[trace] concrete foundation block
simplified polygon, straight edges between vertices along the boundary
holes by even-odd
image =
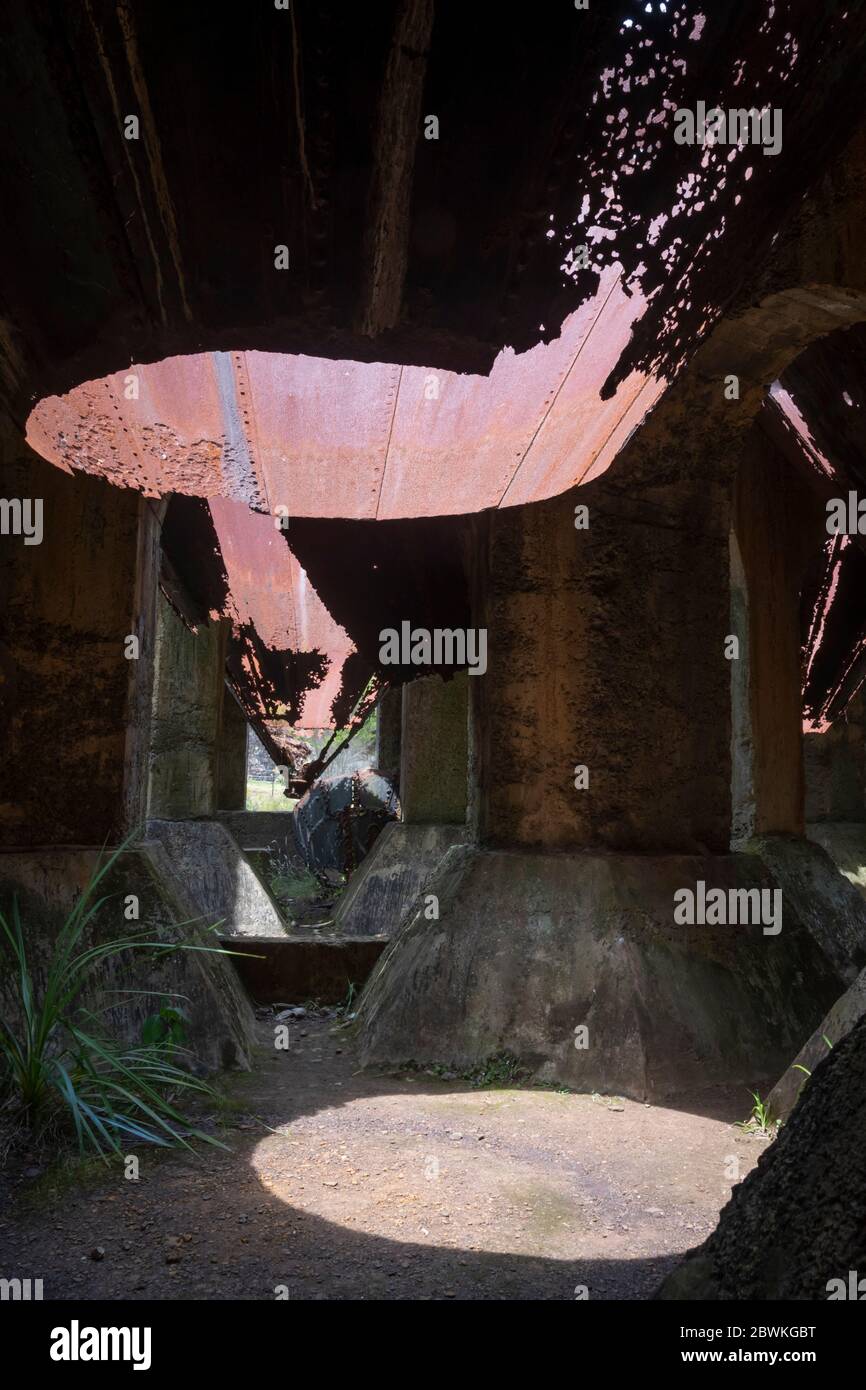
[[[384,827],[371,850],[353,875],[340,901],[335,921],[335,929],[341,936],[375,936],[389,938],[395,935],[407,914],[418,904],[423,888],[449,849],[468,840],[467,826],[393,823]]]
[[[148,841],[145,847],[158,873],[168,882],[190,918],[200,918],[206,928],[217,926],[223,935],[234,937],[262,936],[283,937],[287,935],[286,925],[277,907],[236,841],[223,824],[209,820],[170,821],[157,820],[148,822]]]
[[[820,827],[825,844],[816,833],[814,838],[786,835],[763,836],[753,841],[750,847],[768,867],[782,890],[785,904],[796,904],[796,911],[837,971],[845,986],[851,984],[866,963],[866,901],[842,866],[847,855],[859,859],[860,869],[866,878],[866,825],[862,825],[853,837],[834,836],[829,826]]]
[[[757,855],[532,854],[457,846],[448,851],[424,888],[439,900],[439,919],[431,921],[416,906],[374,970],[359,1006],[360,1055],[366,1065],[440,1062],[460,1068],[476,1065],[505,1050],[515,1055],[540,1080],[648,1100],[719,1084],[763,1085],[775,1080],[845,986],[839,971],[792,902],[785,902],[782,929],[777,936],[765,935],[762,926],[681,926],[674,922],[674,893],[703,879],[708,887],[774,889],[780,885]],[[576,1046],[580,1026],[588,1029],[587,1047]],[[827,930],[833,932],[833,902],[827,903]]]
[[[866,824],[845,821],[841,822],[826,822],[810,823],[807,827],[807,836],[827,853],[841,874],[866,897]]]

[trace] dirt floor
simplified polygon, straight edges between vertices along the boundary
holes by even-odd
[[[607,1299],[647,1299],[680,1254],[710,1233],[734,1182],[753,1166],[767,1141],[732,1124],[747,1115],[752,1101],[744,1090],[667,1108],[541,1089],[481,1089],[421,1072],[389,1076],[357,1074],[351,1044],[330,1019],[309,1016],[292,1024],[289,1051],[273,1049],[273,1024],[260,1023],[262,1047],[256,1071],[231,1078],[227,1096],[206,1123],[232,1146],[230,1153],[206,1148],[199,1158],[139,1149],[140,1179],[132,1182],[119,1167],[66,1171],[26,1166],[8,1172],[0,1189],[0,1277],[43,1278],[45,1299],[372,1299],[571,1300],[580,1296]]]

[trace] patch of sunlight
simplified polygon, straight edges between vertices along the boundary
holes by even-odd
[[[267,1193],[294,1209],[344,1228],[414,1246],[448,1247],[500,1254],[522,1254],[567,1261],[574,1258],[575,1241],[587,1231],[588,1199],[574,1187],[573,1178],[539,1170],[538,1158],[530,1149],[516,1152],[512,1144],[483,1144],[493,1136],[489,1125],[504,1097],[487,1104],[476,1090],[462,1095],[449,1097],[460,1117],[453,1120],[426,1096],[415,1112],[412,1128],[405,1128],[405,1112],[381,1097],[356,1098],[340,1107],[340,1130],[311,1130],[305,1121],[285,1123],[257,1143],[250,1160],[253,1171]],[[533,1095],[514,1093],[515,1101],[533,1101]]]

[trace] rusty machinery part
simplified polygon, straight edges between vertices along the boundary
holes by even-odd
[[[368,853],[384,825],[399,816],[399,801],[392,783],[380,773],[371,769],[364,769],[341,777],[321,778],[308,789],[293,811],[293,825],[297,846],[308,868],[320,882],[333,888],[333,875],[346,876],[353,871]]]

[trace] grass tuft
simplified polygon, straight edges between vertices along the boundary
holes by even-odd
[[[183,1098],[212,1093],[212,1087],[188,1070],[195,1058],[177,1043],[170,1029],[156,1039],[129,1047],[107,1036],[81,999],[97,966],[123,952],[214,949],[144,940],[141,934],[84,947],[86,930],[108,897],[96,895],[101,882],[131,841],[127,841],[97,868],[57,934],[43,985],[37,988],[17,899],[13,900],[9,916],[0,910],[0,957],[8,968],[17,1019],[0,1019],[0,1111],[14,1146],[26,1142],[38,1148],[67,1134],[74,1137],[80,1155],[94,1155],[106,1162],[136,1143],[192,1149],[191,1138],[222,1147],[213,1137],[189,1126],[177,1106]]]

